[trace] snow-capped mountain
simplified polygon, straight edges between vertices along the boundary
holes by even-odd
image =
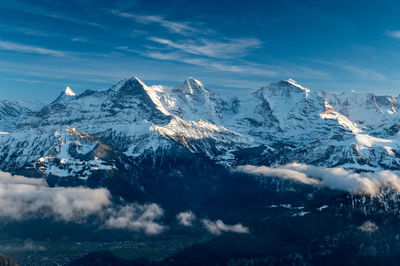
[[[67,86],[64,91],[60,93],[60,94],[55,101],[52,102],[52,104],[64,102],[67,102],[76,99],[77,96],[75,92],[68,86]]]
[[[197,80],[190,78],[175,87],[165,87],[158,85],[148,86],[136,76],[102,91],[86,91],[78,95],[67,87],[56,100],[38,110],[6,101],[0,103],[0,130],[9,134],[0,134],[0,170],[13,171],[29,171],[39,175],[86,180],[95,173],[102,172],[105,177],[115,171],[126,171],[146,158],[152,158],[154,165],[166,156],[174,156],[177,149],[183,149],[195,156],[202,156],[217,164],[225,166],[247,163],[268,165],[295,161],[324,166],[338,166],[363,170],[386,169],[400,169],[400,155],[398,101],[395,97],[369,94],[346,93],[338,94],[321,91],[311,91],[291,79],[268,85],[244,97],[222,97]]]
[[[0,100],[0,133],[5,134],[14,129],[17,121],[22,115],[39,110],[45,105],[41,103],[37,103],[20,101]]]
[[[397,110],[399,106],[397,98],[392,96],[380,96],[370,93],[363,94],[353,91],[346,93],[335,94],[321,91],[320,96],[326,98],[333,108],[353,121],[363,128],[379,127],[398,117]]]

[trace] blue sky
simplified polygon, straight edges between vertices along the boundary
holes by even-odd
[[[29,100],[52,101],[67,85],[79,93],[86,89],[105,89],[122,79],[136,75],[149,84],[176,85],[191,75],[204,82],[207,86],[223,93],[244,92],[251,91],[271,82],[292,78],[312,90],[320,89],[341,91],[353,89],[357,91],[396,95],[400,93],[400,21],[400,3],[396,1],[289,1],[285,0],[273,1],[176,1],[94,1],[90,0],[72,1],[37,1],[1,0],[0,5],[0,98]]]

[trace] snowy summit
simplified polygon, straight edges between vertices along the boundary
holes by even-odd
[[[76,96],[76,93],[73,91],[72,90],[69,86],[67,86],[64,91],[65,95],[70,96]]]

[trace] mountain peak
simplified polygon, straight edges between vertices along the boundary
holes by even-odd
[[[189,76],[186,80],[187,83],[192,86],[203,87],[204,87],[203,83],[200,81],[194,78],[190,77]]]
[[[73,91],[72,90],[69,86],[67,86],[64,91],[64,94],[68,96],[76,96],[76,93]]]
[[[294,95],[295,94],[302,94],[306,96],[307,98],[310,91],[310,90],[302,86],[294,80],[293,79],[290,79],[286,80],[282,80],[277,83],[271,83],[270,85],[261,88],[261,91],[264,91],[267,95],[276,96],[282,96],[289,97]]]
[[[121,81],[117,84],[110,88],[119,96],[119,97],[131,95],[136,95],[142,93],[143,91],[147,86],[145,83],[136,76],[131,77],[133,78],[126,79]]]
[[[60,93],[60,94],[55,101],[52,102],[52,104],[57,103],[62,103],[67,102],[76,98],[77,96],[77,94],[73,91],[72,90],[68,85],[64,90],[64,91]]]
[[[202,88],[204,88],[204,87],[203,83],[198,80],[191,77],[190,77],[186,79],[184,83],[187,83],[183,85],[188,88],[190,94],[192,95],[194,94]]]
[[[176,92],[177,91],[181,91],[186,93],[192,95],[198,94],[201,90],[206,90],[203,83],[200,81],[191,77],[189,77],[181,84],[175,87]]]
[[[306,92],[307,93],[311,92],[310,91],[309,89],[302,86],[297,82],[294,80],[290,78],[288,80],[284,80],[279,83],[281,83],[286,84],[290,86],[293,86],[302,90]]]
[[[147,96],[152,87],[147,86],[143,81],[138,78],[138,77],[135,76],[128,79],[126,79],[122,80],[115,85],[110,88],[109,91],[116,97],[121,100],[126,99],[124,98],[129,99],[132,97],[140,96],[140,95],[145,97],[147,100]]]
[[[287,80],[285,80],[286,82],[290,84],[298,87],[302,87],[298,82],[290,78]]]
[[[127,80],[128,81],[139,84],[144,87],[145,86],[147,85],[139,78],[140,77],[134,76],[133,77]]]

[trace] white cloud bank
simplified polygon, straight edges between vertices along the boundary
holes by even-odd
[[[12,176],[10,173],[0,172],[0,220],[5,221],[21,221],[36,218],[49,218],[59,221],[82,223],[86,222],[90,216],[96,217],[106,228],[124,229],[151,234],[161,233],[164,227],[156,222],[159,219],[163,216],[163,209],[156,204],[148,204],[142,205],[133,203],[122,206],[113,204],[109,190],[102,188],[96,189],[92,189],[80,187],[49,187],[44,179],[27,178],[22,176]]]
[[[309,184],[319,184],[320,182],[319,180],[308,177],[307,175],[296,170],[284,168],[287,166],[267,167],[263,166],[259,166],[245,165],[246,166],[241,166],[237,167],[238,171],[252,174],[256,175],[260,175],[278,177],[284,179],[289,179],[300,182],[300,183]]]
[[[354,171],[341,168],[327,168],[297,163],[292,163],[284,165],[278,165],[271,167],[246,165],[237,167],[237,171],[251,174],[288,179],[305,184],[326,186],[330,188],[346,191],[353,193],[359,193],[371,195],[377,195],[382,188],[390,188],[395,190],[400,193],[400,175],[396,172],[386,170],[374,172],[360,173],[355,173]]]
[[[213,221],[207,219],[203,219],[202,222],[205,228],[211,233],[215,235],[220,235],[225,232],[242,233],[249,233],[249,229],[248,227],[244,227],[241,223],[233,225],[227,225],[222,221],[221,220]]]
[[[156,204],[151,204],[143,205],[137,204],[133,204],[121,207],[118,211],[112,210],[112,215],[107,219],[105,223],[105,227],[109,228],[122,229],[126,229],[136,231],[142,231],[148,234],[159,234],[164,230],[164,226],[157,223],[155,221],[162,217],[164,213],[163,209]]]
[[[186,212],[182,212],[180,213],[176,216],[178,223],[184,226],[192,226],[193,222],[196,218],[193,212],[192,211],[188,211]]]

